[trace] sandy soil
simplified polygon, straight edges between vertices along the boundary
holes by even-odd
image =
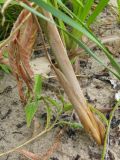
[[[12,76],[7,75],[0,71],[0,124],[0,153],[8,150],[21,144],[30,138],[33,134],[33,127],[29,128],[26,125],[24,109],[21,104],[18,96],[18,92],[16,87],[16,83]],[[115,94],[120,88],[120,83],[108,72],[96,62],[92,58],[88,58],[88,60],[80,60],[80,65],[81,75],[86,76],[79,78],[80,85],[83,89],[85,95],[89,102],[93,104],[97,107],[112,107],[115,103]],[[76,129],[66,128],[60,140],[59,145],[56,149],[55,153],[51,156],[50,160],[100,160],[101,156],[102,147],[97,146],[91,138],[85,133],[83,129]],[[94,32],[100,37],[114,35],[120,35],[119,27],[117,24],[115,16],[108,7],[103,14],[99,17],[97,21],[93,27]],[[108,160],[120,160],[120,126],[119,111],[116,111],[115,115],[112,122],[110,136],[110,140],[108,150]],[[48,151],[49,147],[51,147],[55,140],[55,138],[61,128],[57,127],[43,136],[39,138],[25,147],[25,149],[38,154],[43,155]],[[28,159],[16,152],[2,157],[0,157],[0,160],[26,160]],[[119,42],[115,42],[111,43],[108,43],[107,46],[115,55],[119,61],[120,56],[119,55],[120,51],[119,46]],[[109,62],[100,50],[96,48],[94,48],[97,55],[103,60],[104,60],[105,64],[109,65]],[[56,93],[52,87],[52,89],[43,89],[43,93],[55,97]],[[113,88],[110,80],[116,80],[117,87]],[[42,115],[44,120],[44,114],[39,110],[36,116],[38,118]]]

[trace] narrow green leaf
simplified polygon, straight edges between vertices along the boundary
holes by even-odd
[[[65,33],[68,34],[71,38],[75,39],[73,40],[77,42],[76,43],[86,51],[86,53],[93,57],[94,59],[107,69],[113,74],[120,80],[120,73],[118,72],[117,73],[115,72],[107,66],[104,64],[105,63],[101,61],[96,54],[93,53],[95,52],[93,52],[88,48],[86,44],[81,41],[77,39],[71,34],[67,32]],[[114,68],[118,71],[119,70],[120,66],[119,63],[116,62],[114,58],[110,60],[113,61],[112,64],[113,68]],[[108,51],[107,55],[110,59],[111,56]]]
[[[78,3],[77,4],[81,6],[82,8],[83,6],[83,4],[81,0],[72,0]]]
[[[93,13],[92,13],[90,17],[89,17],[87,22],[88,26],[94,22],[96,18],[99,14],[100,12],[101,14],[101,12],[105,7],[108,3],[110,1],[108,0],[100,0],[100,1]]]
[[[66,13],[71,17],[73,17],[70,10],[67,8],[61,0],[57,0],[57,1],[59,5],[62,9],[64,12],[65,10],[65,14]]]
[[[60,32],[61,38],[63,42],[65,47],[67,46],[69,42],[68,43],[69,39],[68,35],[65,34],[63,30],[60,30]],[[67,30],[65,25],[63,21],[59,19],[57,19],[58,23],[58,25],[62,28],[64,28],[64,30]],[[54,4],[55,8],[57,8],[58,10],[59,6],[61,6],[62,2],[61,4],[61,0],[56,0],[58,1],[54,0]],[[61,8],[66,11],[68,11],[63,7]],[[59,5],[59,4],[60,4],[61,5]],[[66,8],[67,8],[67,7],[66,6]],[[69,14],[69,13],[68,12],[68,14]]]
[[[94,0],[89,0],[85,3],[83,11],[80,16],[80,18],[83,22],[85,20],[89,13],[94,2]]]
[[[111,64],[115,70],[116,70],[119,75],[120,75],[120,65],[115,59],[112,55],[112,53],[111,55],[108,51],[106,54],[108,58],[109,59]]]

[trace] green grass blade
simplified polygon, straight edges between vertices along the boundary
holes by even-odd
[[[63,4],[61,0],[57,0],[57,1],[59,5],[62,9],[64,12],[65,10],[65,14],[66,13],[71,17],[73,17],[73,15],[72,15],[70,10]]]
[[[72,0],[74,1],[79,5],[82,7],[83,7],[83,4],[81,0]]]
[[[63,30],[60,30],[60,35],[61,35],[61,38],[63,42],[65,47],[68,46],[69,43],[69,38],[68,35],[66,35]],[[67,30],[65,25],[64,25],[64,22],[58,18],[57,20],[58,21],[58,24],[61,28],[64,28],[64,30]],[[54,0],[54,6],[55,6],[55,8],[59,9],[59,7],[61,7],[61,5],[59,5],[58,1]],[[69,14],[66,9],[63,7],[63,10],[66,10],[67,13]],[[59,2],[61,2],[61,0],[59,0]],[[68,8],[66,7],[66,8]],[[60,3],[61,4],[61,3]]]
[[[115,72],[107,66],[100,60],[96,54],[93,53],[95,52],[91,52],[93,51],[89,49],[86,44],[81,41],[77,39],[71,34],[68,32],[65,33],[67,34],[72,38],[73,38],[76,43],[86,51],[86,53],[93,57],[94,59],[107,69],[113,74],[120,80],[120,75],[118,71],[117,73]],[[115,68],[118,70],[120,67],[119,63],[118,63],[113,59],[115,58],[111,59],[114,69]],[[109,55],[110,57],[112,56],[110,55]]]
[[[82,10],[82,7],[77,4],[76,1],[72,0],[71,2],[73,9],[74,14],[77,15],[78,13],[78,11]]]
[[[112,66],[117,72],[120,76],[120,65],[115,59],[112,55],[112,53],[111,55],[108,51],[106,54],[108,58],[109,59]]]
[[[85,20],[89,13],[94,2],[94,0],[88,0],[84,6],[84,8],[82,14],[81,13],[80,18],[83,22]]]
[[[100,12],[101,14],[101,12],[105,7],[108,3],[110,1],[108,0],[100,0],[100,1],[96,8],[89,18],[88,19],[87,24],[88,26],[94,22],[96,18],[99,14]]]

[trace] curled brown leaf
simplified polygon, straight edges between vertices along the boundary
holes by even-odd
[[[11,35],[10,33],[11,38],[8,43],[7,45],[7,49],[8,53],[9,64],[15,77],[17,81],[19,93],[21,100],[25,105],[26,101],[26,98],[24,94],[22,89],[23,87],[23,83],[25,83],[28,88],[28,92],[32,92],[32,87],[33,83],[32,79],[33,77],[33,73],[29,63],[33,50],[34,44],[36,39],[38,28],[38,24],[37,24],[35,16],[30,13],[26,10],[24,8],[20,14],[15,23],[11,31]],[[19,25],[21,25],[21,26],[13,36],[11,36]],[[3,61],[2,52],[0,55],[0,60]],[[24,22],[24,19],[28,16],[27,20]],[[30,16],[27,15],[30,14]],[[23,25],[20,24],[22,24],[23,22]],[[4,46],[3,49],[5,48]]]

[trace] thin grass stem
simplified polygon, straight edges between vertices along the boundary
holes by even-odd
[[[108,147],[109,137],[110,130],[111,122],[113,118],[115,112],[118,108],[120,105],[120,100],[119,100],[113,109],[110,115],[110,120],[109,118],[108,126],[106,132],[104,144],[102,155],[102,156],[101,160],[105,160],[106,159]]]

